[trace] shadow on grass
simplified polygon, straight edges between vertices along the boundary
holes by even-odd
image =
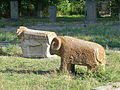
[[[56,69],[57,70],[51,70],[47,71],[41,70],[27,70],[29,69],[23,70],[15,70],[11,69],[7,69],[5,70],[0,70],[0,72],[5,73],[11,73],[12,75],[12,73],[25,74],[35,74],[40,75],[51,74],[55,72],[60,73],[61,73],[60,70]],[[85,74],[85,73],[80,72],[82,73],[78,72],[80,73],[76,72],[73,72],[75,73],[71,73],[74,74],[76,77],[77,75],[81,76]]]
[[[34,74],[41,75],[50,74],[56,71],[54,70],[45,71],[41,70],[15,70],[11,69],[8,69],[4,70],[0,70],[0,72],[5,73],[12,73],[25,74]]]

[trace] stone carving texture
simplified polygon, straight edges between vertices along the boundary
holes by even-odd
[[[54,32],[42,31],[28,29],[28,28],[21,26],[17,31],[18,38],[22,39],[21,40],[21,46],[24,58],[25,57],[39,57],[43,58],[47,57],[51,57],[54,55],[50,55],[49,50],[52,39],[57,36]]]
[[[53,55],[55,54],[61,57],[61,63],[60,70],[65,71],[74,72],[75,70],[75,65],[80,65],[87,66],[89,71],[96,72],[98,70],[99,66],[102,66],[103,70],[105,70],[105,63],[106,65],[105,57],[105,53],[104,48],[100,45],[96,43],[82,40],[67,36],[57,36],[59,37],[55,37],[52,42],[51,45],[50,49],[50,53]]]

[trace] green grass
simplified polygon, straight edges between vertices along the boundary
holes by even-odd
[[[18,45],[10,45],[6,48],[0,48],[0,90],[29,90],[89,90],[98,86],[104,85],[110,83],[116,82],[120,82],[120,66],[119,68],[120,62],[120,53],[114,52],[109,51],[111,50],[107,50],[106,55],[106,59],[107,63],[106,66],[106,70],[105,72],[101,72],[99,71],[95,74],[89,73],[88,75],[87,72],[86,67],[80,66],[81,65],[76,65],[76,70],[77,74],[75,75],[67,73],[58,73],[57,70],[59,69],[60,63],[60,57],[55,58],[35,59],[24,58],[20,56],[22,56],[22,52]],[[100,44],[104,46],[116,47],[120,47],[120,36],[118,33],[118,29],[116,25],[120,24],[112,19],[110,20],[113,22],[109,22],[109,18],[104,18],[104,22],[100,17],[100,21],[99,23],[91,24],[87,24],[87,27],[80,26],[80,28],[70,28],[69,25],[71,25],[80,24],[80,20],[83,20],[83,18],[80,19],[77,15],[74,19],[74,17],[69,17],[67,16],[66,18],[62,17],[61,18],[57,18],[57,22],[55,23],[49,23],[47,18],[40,19],[36,18],[31,19],[23,18],[16,22],[11,22],[10,20],[6,19],[1,19],[0,21],[2,25],[1,26],[1,27],[12,26],[16,26],[23,25],[27,26],[36,25],[66,25],[66,29],[62,30],[49,30],[57,33],[57,35],[66,35],[75,37],[81,39],[95,42]],[[20,41],[16,36],[16,32],[0,32],[0,41],[9,41],[11,42],[16,41]]]
[[[89,25],[86,27],[80,26],[82,27],[76,28],[78,27],[74,28],[70,28],[69,26],[66,26],[66,29],[58,30],[51,30],[49,31],[53,31],[57,33],[57,35],[61,35],[66,36],[64,35],[75,37],[81,39],[90,41],[98,43],[102,45],[103,46],[116,47],[120,47],[120,36],[118,32],[118,26],[113,25],[116,23],[112,24],[111,23],[106,25],[100,24],[98,25],[94,24],[96,25],[92,24],[94,25]],[[0,32],[0,40],[3,41],[11,41],[9,42],[17,41],[17,42],[21,40],[19,39],[18,39],[15,32]]]
[[[58,22],[51,23],[49,22],[49,18],[47,17],[41,18],[43,19],[35,17],[34,18],[28,17],[25,18],[19,18],[19,20],[17,21],[12,21],[9,19],[4,18],[0,19],[0,24],[1,22],[0,27],[2,27],[3,28],[9,26],[21,26],[22,25],[27,26],[42,25],[65,25],[66,23],[71,24],[74,22],[75,23],[76,22],[81,23],[79,22],[83,22],[83,17],[57,17],[56,21]]]
[[[82,27],[78,29],[77,28],[75,29],[69,28],[69,26],[64,30],[51,30],[57,33],[57,35],[64,35],[62,36],[66,35],[75,37],[81,39],[90,41],[98,43],[104,46],[106,46],[106,45],[110,47],[120,47],[120,35],[118,34],[118,30],[117,25],[114,29],[114,26],[107,25],[105,26],[101,25],[103,26],[99,25],[101,26],[92,26]]]
[[[11,21],[10,19],[6,18],[1,18],[0,21],[0,27],[5,28],[3,27],[12,26],[21,26],[22,25],[27,26],[42,25],[68,25],[79,24],[83,24],[84,22],[84,15],[73,15],[69,16],[67,15],[63,15],[65,16],[61,16],[56,18],[56,22],[52,23],[49,22],[49,18],[47,17],[41,18],[43,19],[36,17],[28,17],[20,18],[16,21]],[[99,23],[98,22],[104,23],[112,21],[118,21],[119,20],[118,17],[107,17],[103,18],[97,18],[97,21],[99,21],[95,23]]]
[[[107,50],[106,55],[106,60],[107,62],[106,67],[106,71],[104,72],[99,72],[99,70],[96,74],[88,73],[90,74],[85,73],[87,72],[86,67],[80,66],[81,65],[76,65],[76,70],[78,74],[75,75],[67,73],[58,73],[57,70],[59,69],[60,63],[60,57],[54,58],[36,59],[32,59],[20,57],[22,53],[21,54],[21,49],[17,46],[10,46],[6,48],[3,48],[2,53],[2,55],[0,57],[0,90],[16,90],[20,89],[25,90],[89,90],[96,87],[110,83],[116,82],[120,82],[120,66],[119,68],[120,62],[120,53],[111,52],[110,50]]]
[[[15,41],[16,42],[21,41],[17,38],[16,33],[15,31],[0,31],[0,41],[5,41],[14,42]]]

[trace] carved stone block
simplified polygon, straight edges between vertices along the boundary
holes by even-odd
[[[51,57],[54,56],[50,54],[49,51],[50,46],[51,42],[53,39],[53,38],[57,36],[54,32],[42,31],[35,30],[29,29],[25,27],[21,27],[17,30],[18,38],[20,35],[21,39],[21,46],[24,58],[25,57],[38,57],[43,58],[47,57]]]

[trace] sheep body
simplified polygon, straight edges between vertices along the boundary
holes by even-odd
[[[104,48],[100,45],[96,43],[82,40],[67,36],[58,36],[57,39],[58,37],[60,41],[61,39],[61,46],[59,50],[56,50],[50,49],[50,53],[52,54],[56,54],[60,56],[61,58],[61,64],[60,69],[63,71],[69,71],[74,72],[75,70],[75,65],[83,65],[88,67],[88,70],[95,71],[97,71],[99,67],[100,64],[103,65],[103,69],[105,70],[105,53]],[[52,42],[53,44],[54,40],[54,38]]]

